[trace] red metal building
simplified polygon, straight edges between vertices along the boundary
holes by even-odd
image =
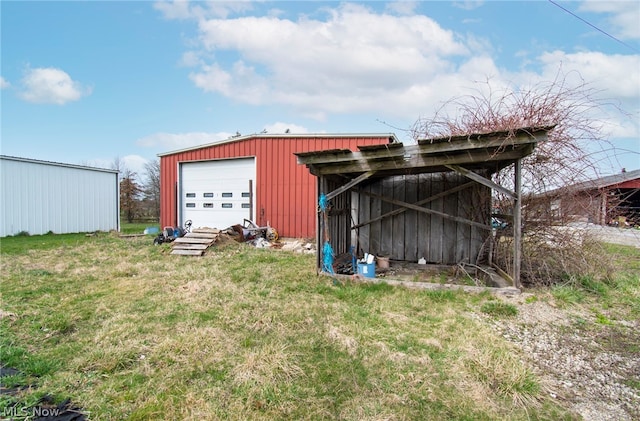
[[[218,142],[160,154],[161,193],[160,226],[182,226],[187,219],[193,220],[193,227],[208,227],[224,229],[235,224],[241,224],[246,217],[261,226],[269,224],[277,230],[280,236],[302,238],[315,237],[316,231],[318,193],[315,177],[311,175],[306,167],[298,164],[294,153],[341,149],[357,150],[359,146],[377,145],[398,142],[393,133],[376,134],[257,134],[232,138]]]

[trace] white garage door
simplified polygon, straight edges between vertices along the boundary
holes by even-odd
[[[193,228],[206,227],[224,229],[236,224],[242,224],[245,218],[251,219],[253,202],[251,187],[255,178],[255,158],[236,159],[180,163],[180,197],[181,223],[191,219]]]

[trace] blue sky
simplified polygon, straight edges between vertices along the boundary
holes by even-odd
[[[560,72],[577,74],[603,97],[622,110],[598,110],[597,118],[604,123],[605,136],[618,148],[603,155],[602,174],[640,168],[640,1],[579,1],[563,2],[535,1],[325,2],[315,1],[205,2],[103,1],[1,1],[1,154],[108,168],[117,156],[131,169],[142,174],[145,162],[164,152],[225,139],[239,131],[243,135],[262,132],[335,133],[394,132],[401,141],[410,142],[409,128],[419,119],[434,115],[444,102],[458,95],[472,94],[487,79],[499,86],[506,83],[521,87],[552,79]]]

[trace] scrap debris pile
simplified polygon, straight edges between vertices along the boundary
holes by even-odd
[[[267,224],[267,226],[260,226],[256,224],[251,220],[245,219],[243,224],[236,224],[224,230],[215,228],[203,227],[192,229],[192,220],[186,221],[184,228],[178,227],[165,227],[154,239],[153,244],[157,245],[165,243],[171,243],[172,247],[171,254],[178,255],[202,256],[209,247],[218,242],[221,237],[229,238],[238,242],[249,244],[259,248],[265,248],[277,246],[282,246],[277,242],[279,237],[276,229]]]
[[[174,227],[166,227],[159,233],[154,239],[154,245],[166,243],[171,243],[171,254],[177,255],[202,256],[208,248],[217,243],[223,243],[229,241],[243,243],[258,248],[275,248],[296,253],[311,254],[316,253],[316,243],[304,239],[280,240],[277,230],[270,225],[260,226],[246,218],[243,223],[234,225],[222,230],[216,228],[202,227],[191,229],[192,221],[186,221],[184,228]],[[145,230],[145,235],[150,233]]]
[[[267,224],[267,226],[260,227],[252,221],[244,218],[244,222],[242,225],[238,224],[234,225],[226,230],[227,233],[234,236],[237,241],[251,244],[258,248],[265,248],[270,247],[277,241],[279,237],[276,229]]]

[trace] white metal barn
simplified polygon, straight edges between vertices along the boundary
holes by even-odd
[[[44,161],[0,155],[0,237],[26,232],[33,236],[50,232],[57,234],[116,230],[120,229],[119,208],[119,193],[118,172],[113,170]]]

